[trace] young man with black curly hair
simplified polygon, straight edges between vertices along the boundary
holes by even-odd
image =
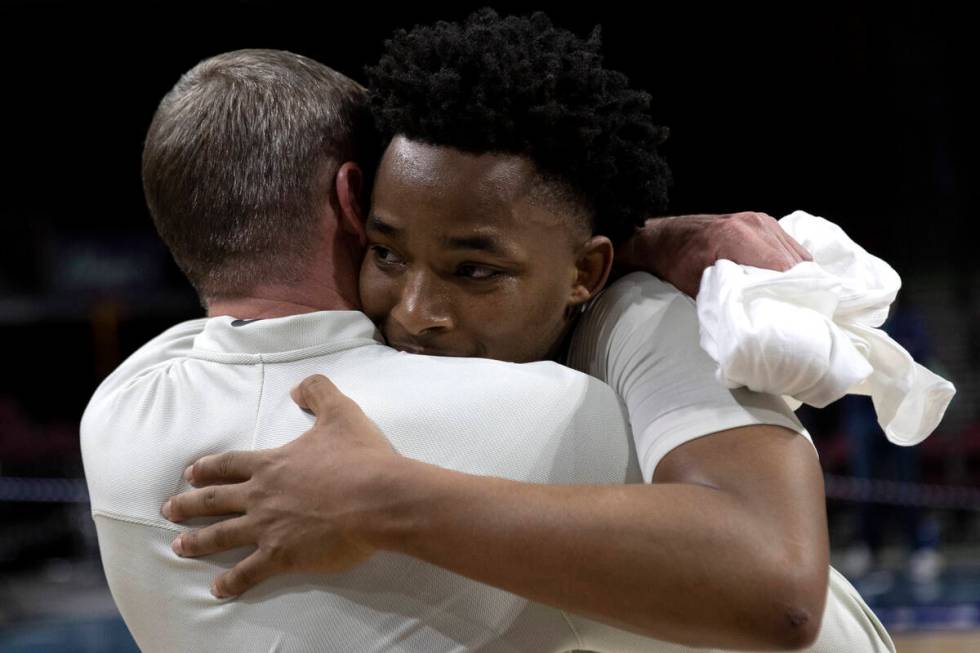
[[[583,42],[538,14],[529,19],[501,18],[485,10],[462,24],[443,23],[396,34],[380,64],[370,71],[375,116],[382,133],[392,138],[379,167],[368,223],[369,253],[362,266],[360,299],[394,346],[410,352],[526,361],[560,357],[613,385],[628,407],[643,473],[654,485],[565,488],[483,479],[412,464],[375,438],[369,447],[392,464],[412,466],[412,472],[379,476],[399,478],[397,505],[370,509],[342,524],[351,541],[334,549],[321,545],[341,522],[323,516],[321,502],[346,487],[336,474],[314,474],[316,430],[274,456],[280,472],[262,477],[263,498],[217,502],[247,515],[234,528],[216,527],[180,538],[183,555],[216,551],[215,536],[262,544],[273,530],[291,563],[269,558],[238,568],[218,580],[221,593],[237,594],[272,572],[334,566],[345,550],[395,549],[473,578],[570,611],[591,614],[661,638],[691,645],[750,648],[813,646],[811,650],[889,650],[888,638],[849,584],[829,569],[821,474],[812,446],[780,399],[721,388],[697,342],[697,319],[687,298],[652,277],[628,275],[596,301],[570,338],[578,310],[602,288],[611,267],[613,246],[664,205],[668,173],[656,150],[664,134],[648,118],[649,96],[629,88],[624,76],[601,67],[597,34]],[[305,386],[302,401],[369,432],[373,429],[357,408],[322,380]],[[178,517],[215,510],[200,503],[202,496],[224,497],[235,490],[221,487],[179,498],[170,507]],[[215,472],[229,457],[204,461],[193,469],[196,483],[240,479]],[[266,454],[234,454],[236,474],[250,476],[271,460]],[[257,529],[248,514],[261,513],[276,526]]]

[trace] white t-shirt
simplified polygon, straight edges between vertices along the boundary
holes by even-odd
[[[289,574],[266,581],[236,600],[220,601],[209,595],[211,579],[248,553],[242,549],[200,559],[179,559],[169,548],[176,534],[188,527],[167,522],[158,512],[165,499],[188,488],[181,471],[200,456],[221,451],[275,447],[291,440],[312,426],[312,418],[293,404],[287,391],[311,373],[322,373],[362,406],[402,454],[464,472],[546,483],[614,483],[641,481],[621,401],[604,383],[551,362],[517,365],[494,361],[427,357],[401,353],[379,344],[373,324],[359,312],[327,312],[243,323],[225,317],[187,322],[169,330],[137,351],[98,388],[82,420],[82,453],[109,589],[142,651],[218,652],[269,651],[488,651],[659,650],[658,643],[555,610],[407,557],[383,552],[346,574]]]
[[[567,365],[607,382],[626,403],[644,480],[650,481],[660,460],[674,448],[698,437],[728,429],[759,424],[782,426],[810,438],[793,413],[780,397],[755,393],[745,388],[727,389],[714,378],[716,363],[700,348],[698,319],[694,301],[672,286],[647,273],[636,272],[625,276],[600,293],[583,316],[573,335],[567,357]]]
[[[745,388],[727,389],[714,378],[715,362],[700,348],[698,319],[695,302],[672,286],[647,273],[632,273],[612,284],[593,301],[574,332],[567,357],[569,365],[607,382],[626,403],[643,477],[648,483],[653,477],[657,464],[674,448],[699,437],[727,429],[762,424],[782,426],[810,438],[781,397],[756,393]],[[894,651],[894,645],[883,626],[850,583],[831,567],[827,602],[819,638],[807,651],[824,652]]]

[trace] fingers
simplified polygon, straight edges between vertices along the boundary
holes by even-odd
[[[770,257],[771,268],[780,271],[784,271],[803,261],[812,261],[812,255],[780,226],[778,220],[764,213],[750,214],[760,234],[765,234],[768,240],[773,242],[775,248]]]
[[[263,458],[264,453],[257,451],[233,451],[203,457],[184,470],[184,478],[193,485],[197,487],[209,485],[232,483],[239,483],[250,479]]]
[[[329,418],[330,412],[337,407],[339,401],[346,398],[328,378],[322,375],[313,375],[303,380],[299,385],[291,390],[290,394],[295,403],[305,410],[312,412],[317,418],[318,422]]]
[[[735,257],[731,260],[756,267],[778,271],[788,270],[800,262],[813,260],[810,254],[780,226],[778,221],[768,214],[756,212],[744,212],[733,215],[731,225],[736,230],[730,239]]]
[[[809,251],[791,236],[780,228],[783,238],[789,248],[803,261],[812,261],[813,259]]]
[[[184,532],[177,536],[172,543],[171,548],[178,555],[182,557],[195,557],[213,554],[256,543],[256,538],[248,520],[244,516],[219,522],[203,528]]]
[[[759,250],[765,263],[760,266],[778,271],[786,271],[803,261],[809,261],[813,259],[806,250],[788,234],[778,226],[766,235],[767,242],[771,243],[767,250]]]
[[[245,491],[240,483],[233,485],[215,485],[196,490],[189,491],[172,497],[162,506],[161,513],[170,521],[179,522],[196,517],[225,515],[245,512]]]
[[[256,550],[255,552],[237,564],[230,570],[217,577],[212,584],[211,591],[213,595],[219,598],[238,596],[274,574],[278,571],[272,558],[261,550]]]

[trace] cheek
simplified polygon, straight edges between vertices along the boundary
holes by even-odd
[[[498,303],[493,313],[487,316],[483,328],[489,332],[488,340],[495,344],[498,351],[507,351],[505,356],[493,356],[519,362],[543,359],[562,336],[565,321],[564,317],[567,300],[565,289],[559,283],[543,281],[522,287],[519,292]]]
[[[549,279],[549,283],[539,288],[535,308],[535,320],[538,325],[539,337],[545,341],[549,350],[562,336],[566,322],[565,316],[570,294],[570,288],[564,276],[554,276]]]
[[[373,321],[382,322],[394,305],[397,294],[396,284],[386,275],[382,273],[365,258],[359,279],[359,291],[364,313]]]
[[[566,306],[568,301],[569,289],[562,275],[554,274],[541,274],[532,291],[528,293],[525,313],[542,327],[548,326],[552,327],[557,323],[562,322]]]

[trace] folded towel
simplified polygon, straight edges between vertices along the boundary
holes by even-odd
[[[838,225],[799,210],[779,221],[780,226],[811,253],[813,262],[803,262],[782,273],[720,260],[703,273],[697,301],[702,348],[718,363],[717,378],[729,388],[745,386],[754,391],[784,395],[795,409],[801,402],[821,408],[849,393],[871,395],[879,422],[889,440],[900,445],[918,444],[936,428],[955,392],[953,385],[914,361],[907,351],[879,328],[885,321],[902,281],[892,267],[854,243]]]

